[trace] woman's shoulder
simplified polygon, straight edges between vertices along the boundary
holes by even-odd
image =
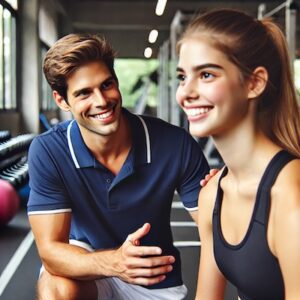
[[[298,158],[292,160],[285,165],[282,169],[277,178],[275,182],[275,187],[280,187],[279,192],[282,191],[287,191],[291,189],[295,189],[295,188],[300,190],[300,159]]]
[[[290,262],[284,267],[288,269],[287,265],[295,266],[297,261],[299,261],[300,227],[300,159],[296,159],[291,161],[281,170],[271,191],[272,209],[272,214],[271,219],[273,220],[275,239],[275,253],[283,266],[284,262]],[[292,266],[292,270],[296,270]]]
[[[276,204],[279,212],[288,212],[295,209],[300,210],[300,159],[294,159],[285,165],[279,174],[272,189],[272,202]]]
[[[223,167],[216,175],[211,178],[205,186],[201,190],[199,196],[198,205],[199,209],[199,213],[203,215],[207,215],[208,212],[210,216],[210,214],[211,213],[214,207],[217,192],[218,188],[218,184],[225,167]]]

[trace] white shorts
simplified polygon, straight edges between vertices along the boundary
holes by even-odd
[[[108,278],[95,280],[98,292],[98,300],[134,300],[138,299],[143,300],[181,300],[185,298],[187,294],[187,289],[185,285],[177,286],[168,288],[156,289],[150,289],[137,285],[127,283],[123,281],[116,277],[112,277]],[[74,240],[70,240],[69,243],[83,248],[91,252],[94,251],[88,244]],[[40,275],[44,270],[44,266],[42,266],[40,271]]]
[[[119,279],[115,277],[110,278],[102,279],[95,281],[98,291],[98,300],[133,300],[137,299],[146,300],[180,300],[184,299],[187,294],[187,289],[185,285],[178,286],[169,288],[157,289],[150,289],[137,285],[126,283]]]

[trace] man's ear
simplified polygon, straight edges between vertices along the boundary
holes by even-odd
[[[257,98],[263,93],[266,87],[268,80],[268,74],[267,70],[263,67],[259,66],[253,72],[248,81],[248,99],[252,99]]]
[[[66,100],[55,90],[53,92],[53,97],[58,107],[64,111],[69,111],[70,109],[70,107]]]

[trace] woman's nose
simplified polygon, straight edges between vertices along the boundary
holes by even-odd
[[[198,98],[199,96],[197,84],[196,84],[195,80],[189,80],[191,81],[186,81],[186,82],[182,87],[182,91],[183,97],[187,100],[199,99]]]

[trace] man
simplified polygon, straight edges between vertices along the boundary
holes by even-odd
[[[171,204],[175,189],[196,222],[199,182],[208,172],[208,165],[197,143],[182,129],[155,118],[136,116],[123,109],[117,78],[113,68],[114,52],[106,41],[94,36],[71,34],[57,41],[47,53],[44,63],[44,73],[53,91],[53,96],[60,109],[71,112],[75,120],[61,123],[35,139],[31,145],[29,153],[29,166],[31,191],[28,206],[29,219],[44,268],[38,283],[38,299],[145,299],[183,299],[186,294],[186,288],[182,283],[179,251],[173,246],[170,224]]]

